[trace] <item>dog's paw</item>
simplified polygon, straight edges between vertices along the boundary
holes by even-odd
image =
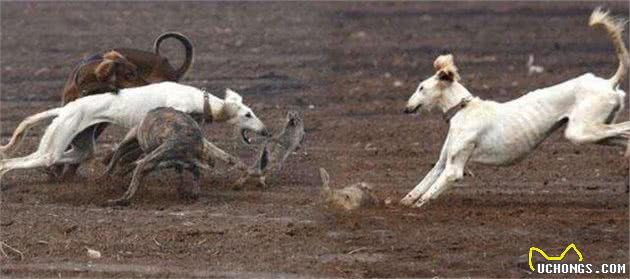
[[[185,200],[190,201],[194,201],[198,200],[200,195],[199,191],[188,190],[184,190],[179,192],[180,197]]]
[[[422,198],[418,200],[413,206],[415,208],[419,208],[426,205],[427,203],[428,205],[429,199],[426,199]]]
[[[412,206],[415,202],[417,200],[410,195],[406,195],[403,199],[401,199],[399,203],[404,206]]]

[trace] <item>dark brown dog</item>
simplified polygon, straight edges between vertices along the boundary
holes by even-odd
[[[117,51],[112,50],[102,55],[98,54],[85,59],[74,70],[64,86],[62,97],[62,104],[64,105],[79,98],[84,96],[109,92],[116,92],[120,89],[146,85],[149,83],[137,74],[137,66],[130,61]]]
[[[181,33],[169,32],[161,35],[154,41],[154,52],[123,48],[115,49],[102,54],[97,54],[83,60],[74,70],[67,81],[63,89],[62,100],[63,105],[84,96],[108,92],[116,92],[120,89],[140,86],[165,81],[179,81],[190,68],[193,62],[193,47],[191,41]],[[179,69],[174,69],[166,58],[160,55],[160,45],[166,38],[174,38],[181,42],[185,49],[185,61]],[[79,144],[91,144],[92,138],[96,139],[106,128],[107,124],[100,124],[83,132],[71,144],[75,146]],[[63,166],[56,166],[47,171],[51,176],[61,180],[74,177],[79,165],[68,165],[67,169],[63,172]]]
[[[196,199],[199,194],[199,186],[200,168],[209,169],[214,163],[205,147],[202,132],[196,121],[187,114],[172,108],[162,108],[151,110],[138,126],[131,129],[120,144],[108,166],[105,175],[111,175],[118,161],[129,162],[121,165],[119,173],[125,174],[134,169],[132,181],[128,189],[121,198],[109,201],[110,204],[123,205],[128,204],[140,185],[142,178],[148,173],[159,168],[175,168],[180,174],[180,180],[179,191],[184,197]],[[189,170],[193,175],[192,191],[184,188],[183,181],[183,170]],[[136,161],[135,170],[127,157],[138,157],[135,151],[141,151],[142,158]]]
[[[116,49],[84,59],[74,70],[64,86],[62,100],[64,105],[83,96],[107,92],[117,91],[119,89],[141,86],[162,81],[179,81],[190,68],[193,62],[193,46],[189,39],[180,33],[170,32],[161,35],[154,41],[154,52],[124,48]],[[180,41],[185,49],[185,60],[182,66],[177,70],[172,67],[167,58],[160,55],[160,45],[166,38],[174,38]]]

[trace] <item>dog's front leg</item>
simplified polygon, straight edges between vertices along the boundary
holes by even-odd
[[[400,202],[402,205],[409,206],[413,205],[420,197],[423,194],[427,191],[432,184],[433,184],[443,171],[446,164],[446,150],[449,140],[448,135],[445,143],[442,148],[439,159],[434,166],[430,171],[414,189],[407,194]]]
[[[456,182],[463,178],[465,166],[474,151],[474,144],[471,142],[458,145],[458,147],[449,148],[445,169],[440,175],[435,182],[422,196],[413,207],[420,207],[432,199],[436,199],[439,195],[449,188]],[[450,150],[454,149],[454,151]]]
[[[402,205],[409,206],[413,205],[420,197],[422,195],[428,190],[431,185],[433,185],[436,180],[440,177],[444,170],[446,161],[445,159],[440,158],[438,161],[428,174],[423,178],[421,182],[410,191],[400,202]]]
[[[218,159],[228,164],[228,165],[232,165],[236,168],[240,170],[247,170],[247,166],[244,164],[237,158],[227,153],[210,142],[204,139],[204,151],[208,153],[209,157]]]

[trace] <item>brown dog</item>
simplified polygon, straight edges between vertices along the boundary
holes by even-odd
[[[137,66],[130,61],[117,51],[112,50],[104,54],[97,54],[83,60],[74,70],[64,86],[62,97],[62,104],[64,105],[79,98],[84,96],[109,92],[116,92],[120,89],[148,85],[147,81],[138,75]]]
[[[103,54],[97,54],[83,60],[74,70],[68,79],[63,89],[62,100],[63,105],[75,100],[84,96],[108,92],[116,92],[120,89],[140,86],[165,81],[178,81],[187,73],[193,62],[193,47],[191,41],[182,34],[174,32],[168,32],[159,36],[154,42],[154,52],[124,48],[114,49]],[[185,61],[179,69],[174,69],[166,58],[160,55],[160,45],[166,38],[174,38],[181,42],[185,49]],[[99,136],[105,128],[107,124],[100,124],[77,135],[77,140],[73,141],[72,145],[83,144],[89,144]],[[74,177],[79,165],[68,165],[67,170],[63,172],[63,166],[57,166],[48,171],[50,175],[61,180]]]
[[[154,52],[124,48],[116,49],[84,59],[74,70],[67,81],[63,89],[62,100],[64,105],[83,96],[114,91],[124,88],[135,87],[163,81],[179,81],[190,68],[193,62],[193,46],[189,39],[180,33],[170,32],[161,35],[154,41]],[[177,70],[172,67],[167,58],[160,55],[160,45],[166,38],[174,38],[180,41],[185,49],[185,60],[182,66]]]

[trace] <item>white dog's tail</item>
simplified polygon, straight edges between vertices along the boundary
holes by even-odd
[[[58,116],[62,108],[55,108],[28,117],[20,123],[14,132],[11,139],[9,143],[3,146],[0,146],[0,158],[4,158],[9,152],[13,151],[22,140],[26,134],[27,131],[38,123],[47,119]]]
[[[606,29],[607,32],[613,42],[619,61],[619,65],[615,74],[609,79],[615,88],[620,82],[621,82],[627,73],[630,62],[630,57],[622,38],[622,33],[627,22],[627,21],[610,16],[608,11],[603,10],[599,7],[593,11],[590,17],[589,24],[591,26],[601,26]]]

